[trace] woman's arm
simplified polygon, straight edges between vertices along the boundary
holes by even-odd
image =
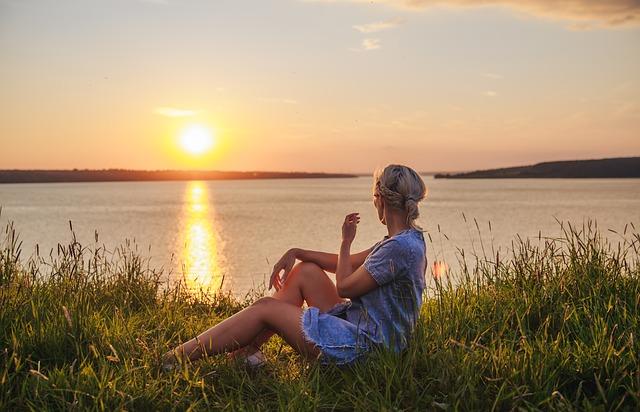
[[[292,248],[287,251],[274,266],[269,283],[269,290],[273,287],[278,291],[282,285],[288,274],[292,269],[295,263],[296,259],[305,262],[313,262],[320,266],[323,270],[335,273],[337,265],[338,258],[336,254],[299,249],[300,248]],[[364,261],[373,248],[371,248],[357,254],[350,256],[350,260],[352,268],[359,267]],[[282,276],[279,274],[284,271]]]
[[[287,251],[274,266],[270,279],[268,289],[275,287],[276,291],[281,288],[288,274],[292,269],[295,264],[296,260],[314,263],[321,267],[325,271],[337,274],[339,263],[339,258],[338,254],[300,249],[301,248],[292,248]],[[367,257],[373,249],[373,247],[352,255],[350,253],[342,259],[343,265],[349,266],[349,273],[362,266]],[[355,238],[355,222],[359,220],[358,212],[347,216],[347,218],[353,219],[353,235]],[[354,237],[349,240],[349,250]],[[344,226],[343,228],[343,241],[344,239]],[[282,276],[279,273],[284,272]]]
[[[336,273],[336,270],[338,262],[338,254],[323,252],[293,248],[294,256],[299,260],[305,262],[311,262],[316,264],[327,272]],[[362,265],[367,257],[372,251],[373,247],[371,247],[358,253],[349,255],[349,260],[351,268],[356,268]]]
[[[345,298],[351,298],[360,296],[378,287],[377,283],[361,264],[355,269],[350,264],[350,249],[352,241],[355,237],[357,224],[359,223],[359,218],[357,212],[346,216],[343,226],[342,233],[343,238],[338,255],[336,272],[336,287],[339,296]]]

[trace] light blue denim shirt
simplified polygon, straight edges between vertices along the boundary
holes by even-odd
[[[353,361],[370,350],[374,346],[381,345],[396,351],[404,349],[418,319],[425,284],[426,258],[426,248],[422,232],[414,229],[408,229],[391,237],[387,237],[376,244],[364,263],[364,268],[368,271],[379,286],[373,290],[359,297],[337,305],[326,313],[322,313],[316,307],[309,307],[302,313],[301,324],[305,338],[319,347],[322,353],[321,360],[325,363],[347,364]]]
[[[364,267],[377,283],[379,287],[357,298],[351,300],[351,305],[347,311],[347,320],[361,327],[371,341],[399,351],[406,347],[407,341],[415,326],[418,318],[425,286],[426,256],[426,248],[422,232],[414,229],[408,229],[378,243],[365,260]]]

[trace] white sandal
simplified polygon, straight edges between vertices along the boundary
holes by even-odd
[[[259,368],[265,365],[266,363],[266,358],[263,353],[259,350],[252,354],[245,357],[244,357],[243,361],[245,365],[252,369]]]
[[[164,372],[181,371],[182,369],[182,365],[181,363],[175,355],[171,355],[173,356],[167,356],[167,357],[162,363],[161,367]]]

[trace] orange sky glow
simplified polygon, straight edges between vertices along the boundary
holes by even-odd
[[[367,172],[387,163],[404,163],[423,171],[453,171],[527,164],[541,161],[640,155],[640,7],[637,2],[574,0],[554,9],[537,0],[488,2],[454,1],[260,1],[224,2],[160,0],[85,1],[0,0],[0,165],[0,169],[42,169],[99,168]]]

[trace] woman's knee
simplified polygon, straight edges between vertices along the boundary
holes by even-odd
[[[278,299],[271,297],[262,297],[253,302],[249,308],[254,312],[257,316],[261,317],[267,312],[274,309],[274,304]]]
[[[320,266],[315,263],[311,262],[299,262],[293,267],[291,271],[287,277],[287,280],[302,279],[307,278],[314,275],[322,275],[327,276]]]
[[[314,263],[310,262],[300,262],[294,265],[294,266],[287,276],[283,286],[285,290],[293,288],[298,290],[302,288],[303,284],[307,283],[316,274],[322,273],[326,276],[320,266]]]
[[[272,297],[262,297],[253,302],[251,306],[258,307],[262,307],[270,305],[272,305],[272,303],[278,300]]]
[[[294,267],[297,271],[306,272],[316,272],[323,271],[321,267],[317,264],[312,262],[298,262]]]
[[[255,316],[270,326],[274,317],[276,318],[281,315],[282,310],[286,309],[283,305],[287,307],[291,305],[280,300],[272,297],[263,297],[258,299],[250,306],[255,312]]]
[[[262,297],[253,302],[247,309],[251,311],[257,319],[264,321],[269,314],[275,310],[275,304],[277,301],[277,299],[270,297]]]

